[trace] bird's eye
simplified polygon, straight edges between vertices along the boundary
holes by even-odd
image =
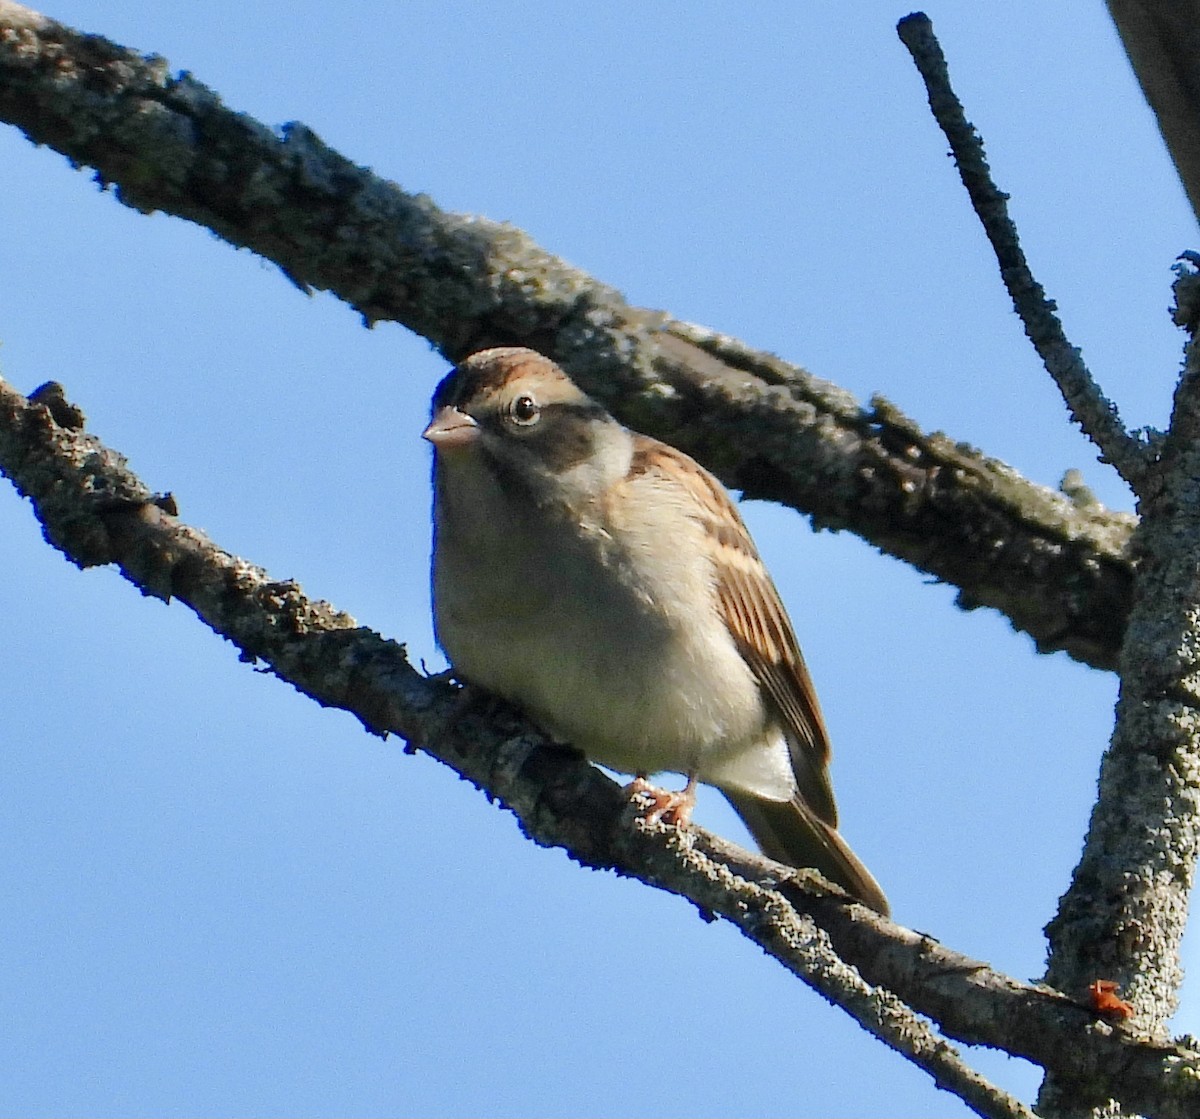
[[[529,426],[536,423],[540,419],[541,413],[541,407],[533,397],[527,394],[523,394],[514,398],[507,413],[514,424],[521,426]]]

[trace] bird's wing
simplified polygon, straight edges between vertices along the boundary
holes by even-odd
[[[683,453],[650,437],[638,436],[635,446],[633,471],[659,472],[684,485],[695,508],[695,514],[716,544],[714,566],[719,609],[736,644],[778,712],[786,734],[800,794],[812,812],[831,827],[837,827],[837,813],[827,768],[830,756],[828,736],[815,691],[792,626],[777,591],[730,496],[718,480]]]

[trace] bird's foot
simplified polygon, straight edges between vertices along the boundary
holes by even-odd
[[[653,785],[641,774],[626,786],[626,791],[630,796],[645,795],[653,801],[651,808],[643,816],[650,823],[664,822],[680,827],[686,827],[690,822],[696,799],[695,787],[696,783],[695,777],[689,777],[686,787],[680,791],[667,790]]]

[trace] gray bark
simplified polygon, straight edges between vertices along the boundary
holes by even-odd
[[[1175,1010],[1182,977],[1179,954],[1200,845],[1200,718],[1200,507],[1195,480],[1200,476],[1200,348],[1194,336],[1177,393],[1172,422],[1138,508],[1142,518],[1133,541],[1138,560],[1135,600],[1121,656],[1121,692],[1114,735],[1101,767],[1099,790],[1081,860],[1057,914],[1047,927],[1050,951],[1046,982],[1067,993],[1082,995],[1090,982],[1101,976],[1121,984],[1135,1010],[1134,1023],[1149,1035],[1161,1035]],[[1042,1092],[1041,1106],[1051,1114],[1082,1115],[1105,1101],[1090,1099],[1061,1077],[1049,1076]],[[1200,278],[1188,273],[1176,283],[1180,308],[1195,307]]]

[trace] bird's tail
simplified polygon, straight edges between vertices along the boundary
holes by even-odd
[[[886,917],[890,912],[887,900],[875,879],[834,828],[816,816],[801,799],[774,801],[748,794],[721,789],[739,815],[766,856],[792,866],[814,868],[867,906]]]

